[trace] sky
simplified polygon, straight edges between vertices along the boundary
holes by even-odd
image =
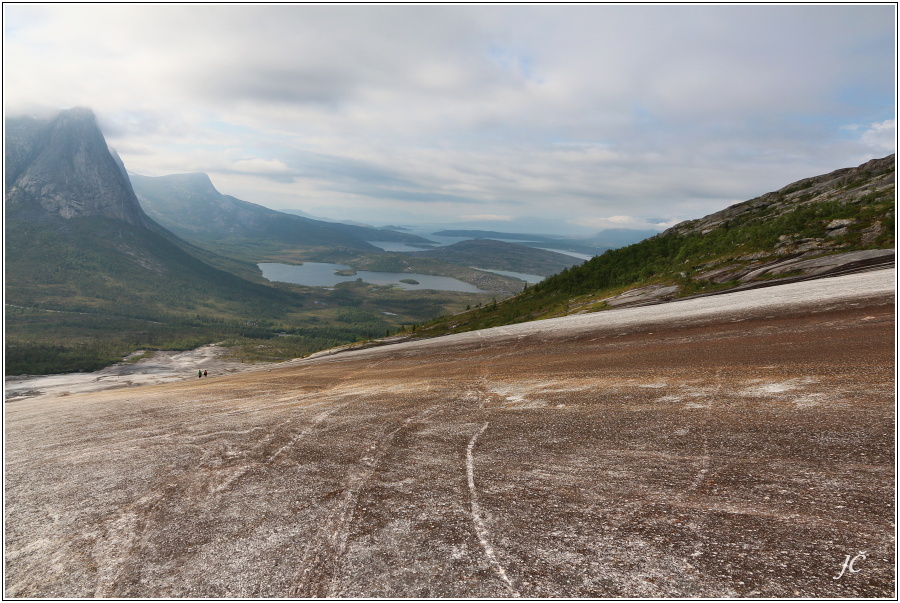
[[[662,229],[686,219],[697,218],[796,181],[893,153],[896,146],[896,8],[893,4],[711,5],[241,5],[3,4],[3,93],[5,115],[41,115],[78,105],[92,108],[111,147],[116,149],[130,172],[150,176],[205,171],[220,192],[276,209],[298,209],[314,215],[379,225],[452,222],[508,232],[594,232],[606,228]]]

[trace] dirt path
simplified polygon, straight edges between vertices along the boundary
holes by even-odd
[[[484,597],[892,597],[894,592],[894,328],[893,272],[831,279],[657,307],[625,310],[317,358],[205,380],[191,379],[159,385],[20,400],[6,405],[6,597]],[[857,571],[840,574],[849,554]]]

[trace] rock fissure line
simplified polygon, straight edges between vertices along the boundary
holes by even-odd
[[[505,584],[514,597],[522,597],[514,586],[505,569],[500,563],[488,538],[489,534],[484,522],[481,509],[478,501],[478,497],[474,479],[474,462],[473,449],[478,438],[487,428],[490,423],[485,423],[478,432],[473,435],[467,447],[466,460],[467,477],[470,496],[471,513],[477,536],[487,558],[500,578]]]

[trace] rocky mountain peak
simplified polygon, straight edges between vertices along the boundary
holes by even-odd
[[[111,152],[91,110],[79,107],[63,111],[50,119],[16,118],[6,120],[6,184],[5,199],[8,211],[28,211],[60,216],[67,219],[79,217],[100,216],[126,222],[135,225],[150,227],[152,223],[140,207],[130,182]]]

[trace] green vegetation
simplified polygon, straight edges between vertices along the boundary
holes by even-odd
[[[46,269],[56,276],[56,282],[37,284],[47,276],[40,265],[7,265],[18,277],[7,285],[5,348],[5,374],[41,374],[96,370],[114,363],[137,350],[187,350],[215,342],[231,349],[231,356],[249,362],[284,360],[307,355],[316,351],[376,337],[459,310],[489,296],[436,291],[405,292],[393,287],[372,286],[360,281],[339,284],[331,290],[285,284],[255,285],[241,281],[245,290],[228,293],[216,290],[213,282],[195,274],[186,284],[162,280],[162,286],[156,286],[152,275],[138,265],[130,276],[131,267],[113,264],[118,280],[103,272],[102,266],[93,264],[92,253],[69,253],[62,244],[48,248],[57,265]],[[213,278],[227,282],[230,276],[214,271]],[[123,303],[105,299],[101,295],[119,295]],[[67,264],[66,257],[78,258]]]
[[[629,246],[608,251],[581,265],[569,268],[530,287],[517,296],[458,314],[430,321],[418,330],[419,336],[433,336],[492,327],[564,315],[574,312],[599,311],[610,307],[603,300],[628,290],[649,285],[678,285],[678,297],[732,288],[738,281],[717,282],[700,277],[711,268],[752,266],[749,256],[762,257],[769,261],[798,254],[797,245],[806,241],[822,254],[870,249],[892,248],[895,244],[894,225],[895,204],[893,185],[855,198],[829,200],[817,203],[789,204],[786,211],[772,216],[772,206],[768,205],[722,222],[704,232],[675,228],[666,233]],[[829,223],[841,219],[853,220],[844,235],[830,236]],[[855,182],[857,187],[866,184],[867,180]],[[797,190],[811,188],[804,183]],[[761,275],[760,280],[773,278]],[[786,273],[781,278],[797,273]]]
[[[381,252],[366,240],[380,240],[428,243],[422,238],[409,234],[350,225],[333,224],[281,213],[218,193],[205,174],[186,174],[156,179],[134,176],[143,185],[145,208],[157,222],[150,222],[142,212],[120,161],[111,156],[90,110],[72,110],[47,121],[27,119],[6,122],[5,283],[6,374],[93,370],[133,355],[134,350],[185,350],[216,341],[232,346],[235,354],[250,361],[292,357],[343,343],[368,339],[464,306],[480,296],[463,294],[410,293],[355,283],[324,290],[264,281],[256,261],[338,261]],[[501,287],[508,282],[492,278],[487,283]]]
[[[637,287],[662,284],[681,296],[735,287],[736,277],[759,263],[799,256],[894,246],[893,157],[856,169],[808,180],[700,220],[687,222],[660,235],[604,254],[523,289],[522,281],[469,268],[471,259],[517,253],[517,261],[554,262],[547,254],[496,242],[473,242],[449,251],[453,259],[374,251],[351,228],[325,232],[303,244],[287,244],[300,228],[320,228],[308,221],[286,220],[233,199],[233,221],[243,223],[245,215],[258,216],[257,226],[227,240],[206,239],[202,249],[160,228],[137,226],[98,216],[67,219],[22,205],[6,208],[6,374],[31,374],[94,370],[120,360],[138,350],[186,350],[217,341],[230,348],[234,357],[250,362],[293,358],[335,346],[401,333],[430,336],[609,308],[611,297]],[[492,293],[478,295],[440,291],[410,291],[367,284],[361,278],[326,289],[264,281],[254,263],[264,261],[342,261],[355,270],[419,273],[454,277]],[[344,235],[355,240],[352,245],[337,245]]]
[[[232,348],[235,355],[248,361],[287,359],[398,330],[402,325],[427,321],[441,314],[457,311],[485,295],[432,291],[409,293],[393,287],[376,287],[361,282],[343,283],[330,290],[279,283],[253,283],[198,260],[208,254],[161,232],[154,232],[103,218],[25,220],[7,216],[6,311],[6,374],[38,374],[95,370],[119,361],[136,350],[186,350],[218,341]]]

